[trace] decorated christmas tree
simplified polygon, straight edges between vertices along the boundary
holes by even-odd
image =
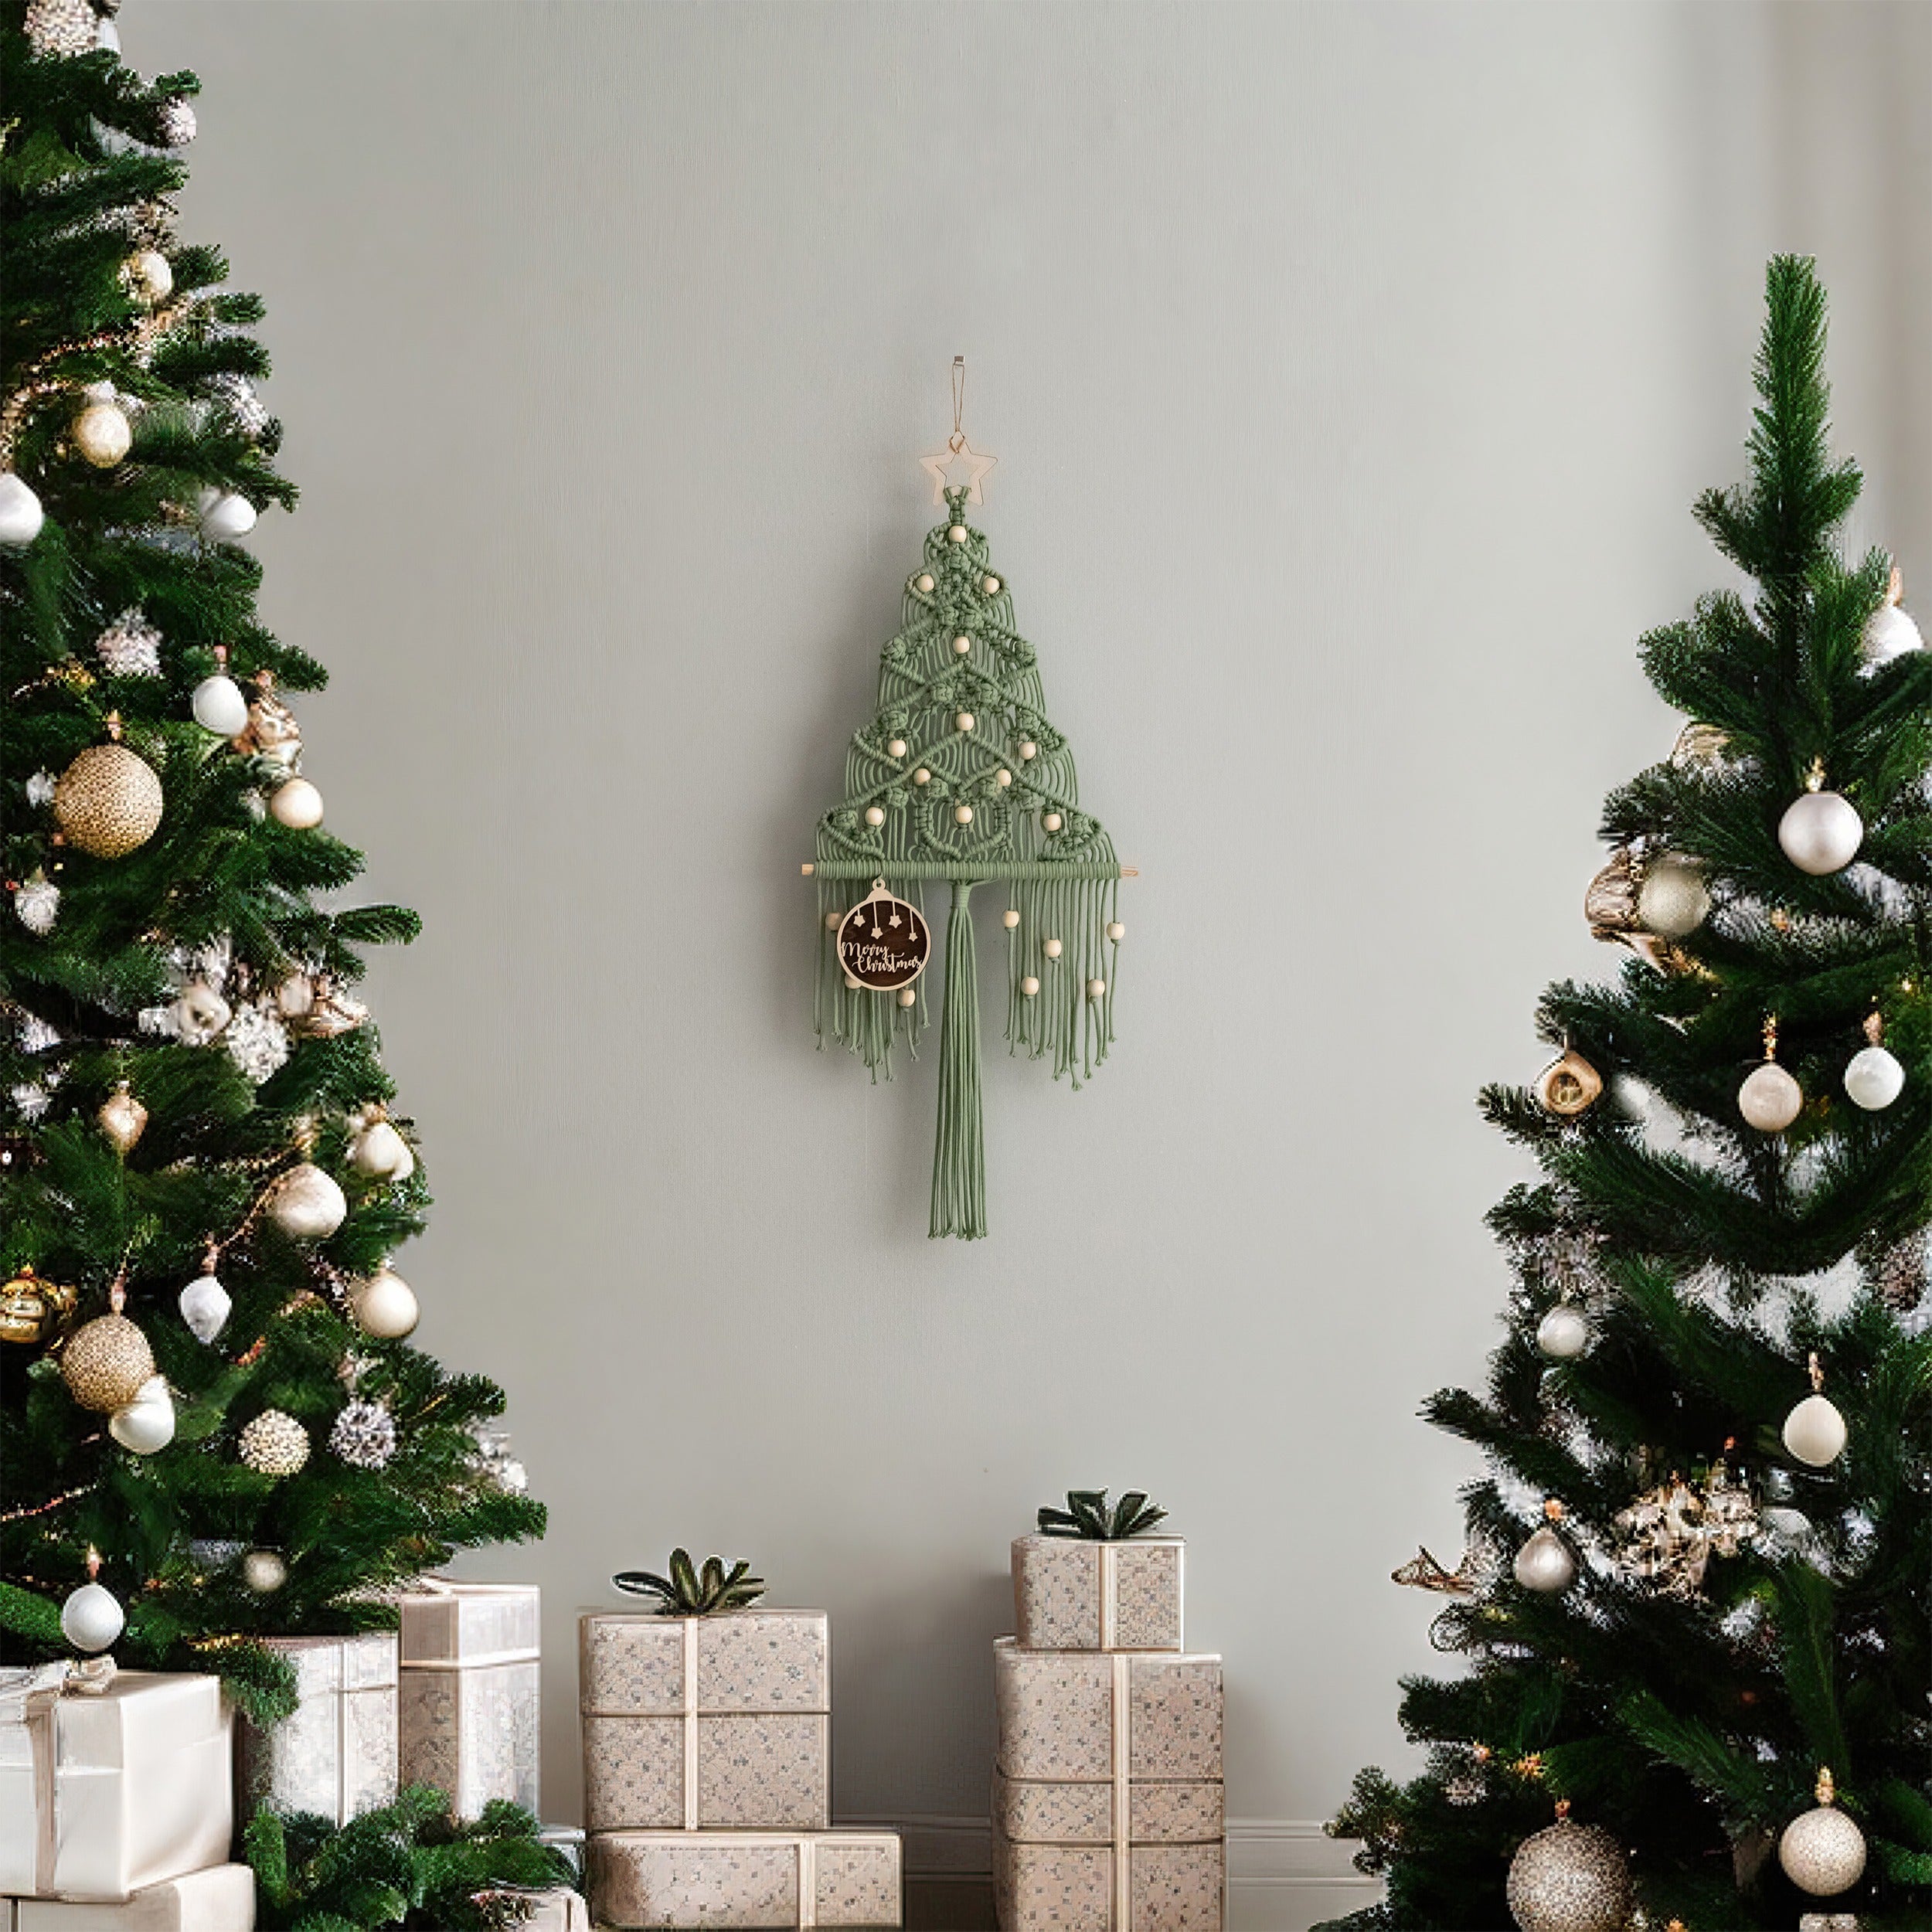
[[[1932,1211],[1932,668],[1883,554],[1846,561],[1838,539],[1861,479],[1827,451],[1824,298],[1809,262],[1772,263],[1747,485],[1702,498],[1699,519],[1750,588],[1716,592],[1642,645],[1651,682],[1689,720],[1672,754],[1610,796],[1603,831],[1616,849],[1588,896],[1592,926],[1633,951],[1615,986],[1553,985],[1537,1019],[1557,1058],[1532,1090],[1489,1089],[1483,1108],[1541,1167],[1491,1215],[1517,1277],[1485,1393],[1439,1393],[1427,1416],[1485,1451],[1488,1472],[1466,1490],[1470,1549],[1454,1572],[1423,1555],[1396,1575],[1444,1594],[1431,1635],[1465,1662],[1460,1675],[1406,1683],[1401,1718],[1427,1762],[1406,1787],[1367,1771],[1334,1829],[1366,1843],[1359,1862],[1388,1879],[1388,1900],[1349,1926],[1618,1932],[1628,1925],[1715,1929],[1932,1923],[1932,1345],[1925,1308],[1926,1240]]]
[[[322,685],[315,658],[269,634],[256,614],[259,568],[242,544],[261,510],[295,501],[274,462],[281,433],[253,389],[267,369],[256,298],[230,291],[219,252],[178,238],[172,206],[195,125],[189,74],[145,83],[117,58],[111,25],[83,0],[31,0],[0,21],[0,848],[7,897],[0,928],[0,1654],[12,1662],[114,1647],[124,1662],[220,1672],[258,1716],[286,1709],[293,1680],[251,1635],[344,1632],[393,1621],[380,1593],[466,1546],[540,1535],[544,1518],[491,1426],[502,1393],[405,1346],[417,1303],[390,1259],[422,1224],[430,1196],[356,985],[364,947],[410,939],[416,917],[396,906],[336,907],[361,862],[327,829],[285,695]]]
[[[1117,917],[1117,880],[1127,876],[1100,821],[1080,808],[1072,747],[1046,714],[1036,650],[1015,628],[1011,588],[992,564],[985,536],[964,520],[978,482],[944,488],[944,457],[930,458],[948,517],[927,536],[921,564],[906,580],[900,630],[884,646],[876,715],[853,737],[846,759],[845,799],[819,821],[815,864],[822,930],[815,1024],[889,1079],[896,1044],[914,1047],[929,1019],[920,977],[932,944],[921,894],[927,884],[950,887],[930,1235],[978,1238],[987,1233],[976,961],[970,899],[975,884],[1006,884],[1008,1041],[1013,1053],[1046,1059],[1077,1088],[1104,1059],[1113,1036],[1113,998],[1124,926]],[[957,389],[953,454],[965,447],[957,421]]]

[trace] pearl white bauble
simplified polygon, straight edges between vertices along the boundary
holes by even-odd
[[[1866,665],[1875,668],[1902,655],[1924,648],[1923,638],[1915,621],[1900,606],[1888,602],[1875,612],[1866,624],[1862,635],[1862,657]]]
[[[223,1329],[232,1309],[232,1298],[213,1273],[199,1275],[179,1292],[177,1306],[184,1323],[197,1339],[205,1344],[212,1343]]]
[[[1012,781],[1012,773],[1002,767],[995,771],[995,784],[1002,789],[1011,786]]]
[[[1711,902],[1702,867],[1695,861],[1675,854],[1665,854],[1646,866],[1638,897],[1638,917],[1645,930],[1668,940],[1685,937],[1701,926],[1710,912]]]
[[[1040,987],[1040,982],[1037,977],[1029,975],[1022,978],[1020,982],[1020,990],[1024,996],[1029,998],[1037,995]]]
[[[406,1140],[390,1121],[383,1119],[375,1121],[361,1131],[352,1141],[349,1151],[352,1164],[363,1175],[393,1182],[405,1180],[415,1171],[415,1157]]]
[[[1056,812],[1049,811],[1043,815],[1042,823],[1044,830],[1049,834],[1056,833],[1062,828],[1063,821],[1061,815]]]
[[[1052,960],[1056,960],[1061,957],[1063,948],[1062,941],[1058,937],[1049,937],[1043,943],[1043,951],[1046,957]]]
[[[968,532],[964,526],[955,525],[949,527],[947,533],[947,541],[955,544],[964,544],[968,539]]]
[[[1512,1566],[1516,1580],[1525,1589],[1543,1594],[1557,1594],[1568,1588],[1577,1578],[1577,1563],[1567,1545],[1553,1528],[1546,1525],[1536,1531],[1518,1552]]]
[[[962,825],[971,823],[974,815],[974,809],[970,804],[961,803],[955,808],[954,816],[957,821]]]
[[[997,596],[1001,588],[1001,581],[997,576],[988,574],[983,578],[981,587],[984,594],[988,597]]]
[[[386,1267],[350,1290],[351,1311],[358,1326],[366,1334],[379,1339],[399,1339],[409,1335],[416,1326],[420,1314],[416,1295],[403,1279]]]
[[[70,431],[76,449],[90,464],[104,468],[114,468],[126,457],[131,446],[132,427],[123,411],[111,401],[96,401],[79,413],[73,423]]]
[[[0,472],[0,544],[9,547],[23,547],[31,543],[39,532],[44,521],[44,513],[38,496],[15,472]]]
[[[117,1444],[135,1454],[151,1454],[165,1447],[173,1438],[175,1429],[175,1408],[165,1378],[157,1375],[145,1385],[134,1402],[114,1413],[108,1422],[109,1434]]]
[[[1124,939],[1126,930],[1124,923],[1116,920],[1109,923],[1106,928],[1106,936],[1110,941],[1117,944]]]
[[[906,741],[900,738],[896,738],[889,741],[887,748],[889,755],[896,759],[903,757],[908,749]]]
[[[227,1025],[232,1015],[229,1004],[218,991],[203,981],[192,981],[185,986],[174,1002],[171,1012],[176,1033],[182,1041],[189,1045],[203,1045],[213,1039]]]
[[[271,1595],[283,1587],[287,1580],[287,1566],[283,1557],[277,1552],[263,1548],[248,1550],[241,1560],[240,1573],[244,1586],[257,1595]]]
[[[917,769],[913,775],[914,784],[923,786],[929,783],[931,777],[930,770],[923,767]]]
[[[247,730],[249,702],[236,681],[223,673],[207,677],[197,685],[191,697],[191,713],[196,722],[205,730],[220,737],[233,738]]]
[[[898,1004],[903,1008],[910,1008],[916,1004],[917,995],[914,987],[907,986],[899,989],[897,995]]]
[[[1804,794],[1787,808],[1780,821],[1777,835],[1781,849],[1794,865],[1808,875],[1821,877],[1839,872],[1852,862],[1862,842],[1864,825],[1856,808],[1840,793],[1823,790]]]
[[[141,250],[128,257],[124,271],[134,294],[152,304],[163,301],[172,292],[174,281],[171,265],[158,250]]]
[[[274,1185],[267,1203],[268,1215],[282,1232],[296,1239],[324,1239],[335,1233],[346,1217],[349,1206],[342,1189],[332,1175],[312,1163],[304,1162],[287,1171]]]
[[[1021,915],[1016,909],[1009,908],[1002,913],[1002,923],[1007,930],[1011,930],[1017,927],[1020,923]]]
[[[292,829],[309,829],[321,824],[325,813],[321,794],[310,781],[299,777],[289,778],[275,789],[269,801],[269,813],[281,825]]]
[[[921,573],[916,580],[916,589],[923,594],[930,594],[935,587],[934,580],[930,573]]]
[[[1087,992],[1089,999],[1097,1000],[1104,996],[1106,991],[1106,983],[1104,978],[1094,978],[1087,981]]]
[[[1580,1309],[1567,1304],[1560,1304],[1549,1309],[1539,1323],[1536,1338],[1537,1348],[1546,1356],[1556,1360],[1570,1360],[1583,1354],[1591,1340],[1591,1328],[1587,1318]]]
[[[124,1611],[114,1594],[96,1581],[89,1581],[70,1594],[63,1604],[60,1617],[62,1634],[74,1648],[90,1654],[104,1651],[114,1644],[124,1628]]]
[[[971,643],[970,637],[962,634],[955,636],[952,641],[952,649],[956,655],[963,656],[971,652]]]
[[[969,733],[974,730],[975,723],[975,715],[969,711],[962,710],[956,715],[955,722],[957,729],[961,733]]]
[[[1801,1400],[1787,1417],[1782,1432],[1785,1447],[1794,1458],[1811,1467],[1822,1468],[1832,1464],[1844,1450],[1849,1434],[1845,1420],[1834,1403],[1821,1393],[1814,1393]]]
[[[883,825],[885,821],[886,814],[882,808],[874,805],[866,808],[864,814],[865,822],[870,826],[876,828]]]
[[[1865,1836],[1855,1821],[1834,1805],[1821,1805],[1799,1816],[1785,1828],[1778,1845],[1778,1862],[1793,1883],[1813,1896],[1831,1897],[1849,1889],[1862,1876],[1868,1858]]]
[[[1037,754],[1037,746],[1031,741],[1024,741],[1019,746],[1019,754],[1022,761],[1032,760]]]
[[[1771,1061],[1757,1066],[1742,1083],[1738,1097],[1740,1111],[1746,1122],[1764,1133],[1780,1132],[1792,1124],[1803,1108],[1803,1094],[1798,1082],[1786,1070]]]
[[[253,505],[238,493],[212,489],[202,492],[199,505],[200,529],[203,536],[211,541],[230,541],[247,535],[255,526],[258,515]]]
[[[1879,1111],[1889,1106],[1898,1098],[1905,1083],[1905,1071],[1900,1062],[1885,1046],[1874,1044],[1861,1049],[1846,1066],[1842,1078],[1845,1094],[1856,1105],[1866,1111]]]

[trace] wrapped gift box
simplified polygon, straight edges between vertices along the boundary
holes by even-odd
[[[399,1763],[403,1784],[427,1783],[447,1793],[458,1817],[474,1818],[492,1800],[508,1799],[533,1812],[538,1809],[540,1717],[540,1594],[536,1586],[447,1583],[434,1580],[399,1598]]]
[[[76,1672],[55,1663],[33,1670],[0,1672],[0,1893],[111,1901],[227,1859],[233,1828],[230,1726],[216,1678],[202,1675]]]
[[[527,1903],[528,1915],[516,1921],[521,1932],[593,1932],[588,1905],[577,1891],[564,1888],[554,1888],[537,1891],[516,1889],[514,1895]]]
[[[1176,1537],[1146,1537],[1113,1543],[1036,1535],[1016,1538],[1011,1549],[1019,1643],[1035,1649],[1178,1651],[1183,1648],[1184,1541]]]
[[[621,1831],[591,1835],[588,1844],[591,1906],[597,1923],[618,1932],[645,1932],[652,1928],[892,1927],[900,1924],[900,1847],[896,1835],[888,1832],[791,1833]]]
[[[1219,1932],[1224,1885],[1222,1671],[1219,1657],[1202,1655],[1026,1651],[1010,1638],[995,1645],[995,1689],[999,1743],[995,1788],[995,1894],[1007,1932]]]
[[[828,1621],[823,1611],[753,1609],[692,1617],[592,1612],[580,1624],[580,1679],[586,1823],[590,1831],[726,1828],[782,1832],[823,1830],[829,1823],[830,1753]]]
[[[119,1903],[89,1903],[22,1899],[16,1902],[11,1932],[253,1932],[257,1890],[253,1871],[245,1865],[223,1863],[145,1888]],[[0,1927],[8,1924],[0,1904]]]
[[[290,1717],[264,1727],[242,1718],[236,1744],[236,1808],[244,1822],[264,1803],[281,1811],[315,1813],[338,1824],[394,1800],[398,1787],[398,1642],[393,1632],[375,1632],[339,1637],[263,1638],[265,1647],[288,1658],[296,1671],[299,1706]]]

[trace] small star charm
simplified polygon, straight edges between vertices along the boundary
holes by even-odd
[[[944,450],[920,458],[920,467],[934,478],[934,504],[944,504],[947,489],[965,485],[968,502],[977,505],[983,501],[981,481],[998,461],[997,457],[974,451],[962,431],[956,430],[949,437]],[[961,473],[957,478],[953,473],[957,470]]]
[[[891,915],[888,922],[890,927],[896,928],[901,925],[903,922],[900,916],[896,912]]]

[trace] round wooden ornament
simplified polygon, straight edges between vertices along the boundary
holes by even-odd
[[[837,946],[839,963],[849,979],[866,989],[889,991],[909,985],[924,970],[931,954],[930,927],[917,908],[890,893],[883,879],[877,880],[871,893],[846,913],[838,928]]]

